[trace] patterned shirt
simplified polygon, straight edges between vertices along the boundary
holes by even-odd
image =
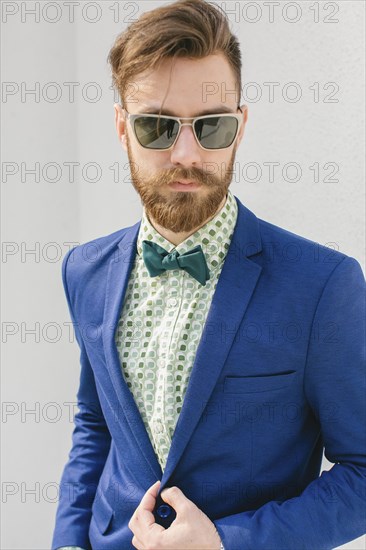
[[[176,247],[152,227],[144,208],[137,243],[137,253],[128,284],[115,337],[123,376],[134,398],[162,469],[164,471],[175,428],[183,403],[196,353],[213,296],[235,228],[238,207],[234,195],[228,190],[225,204],[213,218]],[[169,252],[176,249],[181,255],[200,243],[211,275],[205,287],[185,271],[180,269],[165,271],[157,277],[150,277],[142,256],[142,240],[154,241]]]

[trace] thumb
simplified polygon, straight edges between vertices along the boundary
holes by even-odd
[[[184,494],[178,487],[174,486],[163,490],[160,496],[161,496],[164,501],[169,504],[174,508],[177,513],[180,507],[180,504],[188,500],[186,496]]]

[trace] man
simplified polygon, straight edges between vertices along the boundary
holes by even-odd
[[[230,190],[233,162],[247,122],[248,108],[239,104],[233,90],[241,90],[239,47],[220,11],[202,0],[184,0],[146,13],[117,39],[110,53],[114,81],[121,93],[122,105],[115,104],[116,131],[129,159],[133,184],[143,203],[141,222],[72,249],[64,259],[62,273],[66,295],[80,349],[81,374],[72,451],[63,473],[52,549],[71,547],[102,550],[157,549],[268,550],[331,549],[365,533],[365,452],[364,277],[357,261],[257,218]],[[323,450],[334,466],[319,476]]]

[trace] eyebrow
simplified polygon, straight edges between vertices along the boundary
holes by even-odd
[[[204,110],[192,115],[192,118],[211,114],[215,114],[228,113],[234,114],[237,112],[231,110],[233,109],[223,105],[218,107]],[[147,107],[141,112],[147,114],[159,114],[160,109],[155,107]],[[178,117],[180,116],[171,111],[167,109],[162,109],[161,115],[173,116],[174,117]]]

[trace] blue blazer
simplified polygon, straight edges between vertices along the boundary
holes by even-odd
[[[178,486],[215,524],[227,550],[328,550],[365,534],[366,458],[365,280],[358,261],[259,219],[235,197],[238,205],[238,217],[232,241],[215,291],[198,350],[163,474],[133,396],[124,380],[115,343],[115,333],[131,269],[135,259],[139,223],[76,247],[67,253],[62,264],[63,283],[80,351],[81,372],[72,448],[62,474],[52,549],[65,545],[75,545],[90,550],[134,550],[128,522],[147,489],[159,478],[161,485],[154,513],[156,522],[168,528],[176,514],[159,496],[164,487]],[[333,467],[319,476],[323,451]]]

